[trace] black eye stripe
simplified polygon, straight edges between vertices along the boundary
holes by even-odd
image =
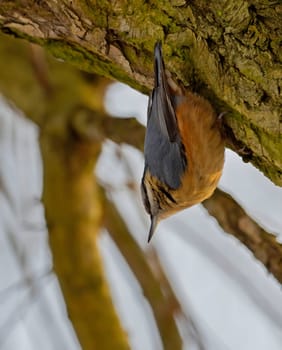
[[[165,190],[166,189],[160,186],[159,189],[170,201],[176,204],[176,202],[172,195],[167,191]]]
[[[176,200],[174,198],[170,192],[163,186],[153,181],[152,182],[152,178],[146,178],[146,181],[144,175],[141,182],[141,191],[143,203],[148,214],[152,215],[152,210],[155,211],[157,208],[159,212],[160,211],[164,210],[169,207],[171,207],[172,203],[177,204]],[[149,186],[149,190],[151,191],[153,203],[152,204],[153,208],[152,209],[151,205],[148,195],[148,191],[146,185]]]
[[[159,208],[161,208],[163,203],[164,205],[166,201],[167,204],[168,204],[167,200],[163,197],[166,197],[169,201],[174,203],[177,204],[177,203],[173,197],[164,187],[160,186],[159,185],[157,189],[152,188],[152,191],[154,194],[155,201],[158,203]]]

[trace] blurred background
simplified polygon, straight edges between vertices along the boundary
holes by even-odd
[[[114,316],[120,324],[125,339],[113,343],[112,349],[127,348],[138,350],[180,349],[233,350],[280,350],[282,346],[282,293],[280,284],[241,242],[224,231],[202,205],[192,207],[162,222],[151,243],[147,244],[149,221],[141,202],[139,187],[143,169],[142,144],[146,119],[147,97],[122,84],[86,74],[46,56],[41,49],[1,36],[0,63],[6,67],[1,69],[0,101],[0,350],[88,349],[82,321],[75,318],[87,314],[87,324],[98,325],[95,349],[107,349],[108,345],[98,341],[99,337],[112,323],[97,306],[91,307],[93,301],[103,303],[95,293],[98,282],[91,277],[95,262],[91,256],[99,255],[97,266],[102,266],[101,274],[105,280],[102,291],[113,303]],[[232,151],[226,149],[226,161],[219,188],[229,194],[265,231],[277,234],[277,240],[282,242],[282,189],[274,185],[250,164],[246,164]],[[92,283],[86,284],[82,276],[90,276]],[[87,284],[89,293],[80,292]],[[116,338],[107,330],[108,338]],[[95,218],[100,213],[97,225]],[[93,177],[90,183],[88,173]],[[82,237],[88,238],[81,243]],[[73,245],[79,246],[78,252]],[[78,235],[73,227],[78,228]],[[80,303],[83,298],[83,309]]]

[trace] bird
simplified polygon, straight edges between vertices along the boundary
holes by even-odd
[[[151,222],[148,238],[149,243],[160,221],[184,209],[199,203],[211,196],[216,188],[222,173],[224,162],[224,141],[219,124],[220,119],[209,102],[203,97],[193,92],[184,89],[175,83],[171,76],[170,72],[166,71],[162,51],[162,43],[157,40],[154,50],[154,87],[149,97],[147,113],[147,124],[144,145],[144,156],[145,160],[144,171],[141,183],[141,190],[142,198],[145,209],[150,216]]]

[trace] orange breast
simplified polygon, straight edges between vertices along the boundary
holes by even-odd
[[[185,99],[181,105],[177,108],[176,113],[178,125],[185,151],[188,156],[188,170],[183,176],[181,188],[174,194],[180,205],[187,207],[200,202],[209,197],[213,192],[216,187],[221,175],[224,161],[224,143],[216,122],[216,115],[209,102],[197,95],[188,92]]]

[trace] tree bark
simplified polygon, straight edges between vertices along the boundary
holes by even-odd
[[[83,0],[69,1],[35,1],[28,0],[16,1],[2,0],[0,10],[0,29],[4,32],[42,45],[56,57],[69,62],[84,70],[96,73],[122,81],[139,90],[147,93],[152,86],[152,55],[154,44],[159,39],[163,40],[164,52],[167,67],[172,73],[173,77],[184,85],[209,98],[218,113],[226,110],[225,123],[225,131],[227,135],[227,143],[246,159],[248,159],[276,184],[282,186],[282,144],[281,129],[282,57],[280,43],[282,35],[282,4],[278,1],[261,0],[217,1],[195,1],[175,0],[168,2],[146,2],[135,0],[125,2],[120,0],[112,2],[105,1],[91,2]]]

